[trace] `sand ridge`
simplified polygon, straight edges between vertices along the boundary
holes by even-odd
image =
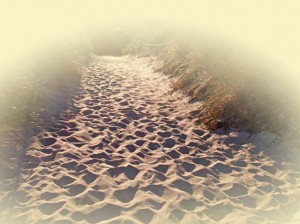
[[[153,71],[153,59],[129,57],[102,57],[94,56],[92,62],[86,69],[82,81],[80,93],[74,97],[74,106],[77,111],[69,110],[62,114],[56,125],[49,126],[36,135],[27,150],[25,159],[22,165],[22,179],[18,191],[12,192],[4,188],[0,197],[4,204],[14,199],[16,204],[9,216],[9,223],[139,223],[291,223],[299,217],[300,181],[300,173],[294,170],[289,164],[279,163],[262,154],[253,153],[251,145],[242,143],[246,136],[231,136],[213,133],[201,129],[190,112],[194,109],[187,104],[185,98],[170,95],[169,79]],[[3,215],[1,223],[5,223],[7,216]],[[2,214],[8,212],[3,208]]]

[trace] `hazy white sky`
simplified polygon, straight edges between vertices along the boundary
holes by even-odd
[[[199,0],[193,1],[186,0],[182,1],[171,0],[157,1],[152,0],[146,1],[137,0],[109,1],[94,1],[88,0],[82,1],[70,0],[58,1],[54,0],[46,1],[11,1],[1,2],[0,13],[0,25],[1,29],[0,42],[0,56],[1,66],[6,65],[22,53],[34,50],[47,43],[98,23],[105,22],[121,22],[128,18],[137,21],[152,20],[173,25],[177,24],[192,29],[203,29],[215,36],[234,42],[254,52],[258,57],[262,56],[273,61],[275,65],[280,64],[296,74],[300,74],[300,1],[292,0],[253,0],[249,1],[233,0],[207,0],[203,1]]]

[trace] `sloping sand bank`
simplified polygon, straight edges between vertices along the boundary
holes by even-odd
[[[214,223],[295,223],[300,222],[300,173],[294,170],[292,165],[275,161],[266,155],[255,153],[251,144],[243,144],[248,134],[228,136],[210,133],[201,129],[190,114],[193,109],[182,96],[169,95],[169,82],[166,77],[153,72],[151,59],[140,59],[129,57],[94,57],[83,77],[80,93],[73,98],[76,111],[68,110],[63,114],[55,126],[47,127],[40,133],[36,134],[27,150],[22,169],[20,184],[17,190],[11,191],[9,179],[1,184],[1,195],[0,223],[32,223],[36,224],[47,223]],[[14,208],[9,210],[9,204]]]

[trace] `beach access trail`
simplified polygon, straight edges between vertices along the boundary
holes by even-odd
[[[287,163],[278,162],[261,153],[255,153],[251,144],[246,143],[247,134],[236,133],[210,132],[201,128],[196,122],[197,118],[192,115],[193,105],[188,103],[186,98],[178,94],[171,94],[170,81],[168,77],[156,72],[153,68],[156,59],[150,58],[93,56],[91,62],[84,70],[80,89],[73,99],[73,105],[61,114],[56,123],[45,127],[35,135],[27,149],[22,166],[20,185],[13,193],[8,190],[1,193],[3,203],[10,200],[15,200],[15,206],[8,216],[1,215],[2,223],[40,224],[45,223],[125,223],[294,223],[300,216],[300,173],[296,171]],[[3,214],[8,211],[2,209]]]

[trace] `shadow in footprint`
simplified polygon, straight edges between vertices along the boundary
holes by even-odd
[[[136,146],[132,145],[134,144],[128,144],[130,145],[126,145],[126,147],[129,151],[130,152],[134,152],[136,150]]]
[[[49,146],[54,144],[57,140],[54,138],[43,138],[39,139],[39,142],[44,146]]]
[[[147,134],[141,131],[136,131],[135,134],[136,136],[141,137],[145,137],[146,135]]]
[[[125,189],[121,190],[117,190],[114,192],[114,196],[120,201],[124,203],[127,203],[131,201],[134,197],[138,189],[138,186],[134,186],[136,187],[129,187]]]
[[[18,191],[20,192],[16,192],[15,197],[18,202],[23,203],[27,203],[31,198],[32,200],[32,196],[30,195],[26,192]]]
[[[68,176],[64,176],[57,180],[54,180],[55,184],[58,185],[58,186],[63,188],[70,184],[74,182],[76,180],[73,178]]]
[[[89,110],[86,110],[82,111],[82,114],[86,116],[92,114],[93,112],[94,111],[87,109]]]
[[[98,176],[98,175],[95,174],[91,172],[87,171],[87,173],[81,178],[88,184],[90,184],[94,182]]]
[[[94,198],[98,201],[103,201],[105,197],[105,194],[103,192],[99,191],[96,191],[92,190],[88,192],[89,195]]]
[[[151,142],[148,144],[148,148],[151,150],[155,150],[159,148],[161,146],[157,143],[155,142]]]
[[[61,208],[65,203],[66,202],[57,202],[55,203],[45,203],[38,206],[38,207],[42,213],[46,215],[50,215],[52,214]]]
[[[92,224],[101,222],[102,221],[112,219],[112,218],[120,216],[121,213],[123,209],[121,206],[119,206],[112,204],[107,204],[103,207],[98,209],[96,209],[88,214],[87,214],[85,218],[87,222]]]
[[[43,152],[45,154],[52,154],[53,150],[53,149],[44,148],[39,151]]]
[[[158,165],[158,166],[154,168],[154,169],[158,171],[158,172],[165,173],[168,171],[169,167],[169,165]]]
[[[199,129],[196,129],[192,131],[199,136],[205,135],[204,134],[205,132]]]
[[[150,185],[146,187],[145,190],[145,191],[149,191],[158,196],[161,197],[163,196],[165,190],[165,186],[159,185]]]
[[[244,161],[234,161],[231,163],[235,166],[242,167],[247,167],[247,163]]]
[[[98,159],[103,159],[107,160],[111,158],[106,154],[107,153],[102,152],[101,153],[95,154],[90,155],[91,158]]]
[[[186,181],[182,180],[177,180],[173,182],[172,181],[172,186],[180,190],[188,193],[192,195],[193,193],[193,189],[191,184]]]
[[[79,165],[75,168],[76,173],[77,172],[80,172],[88,168],[84,165],[82,164],[81,164]]]
[[[76,184],[78,185],[73,185],[69,187],[68,192],[69,190],[69,195],[71,196],[75,196],[79,194],[80,194],[85,191],[86,188],[87,187],[81,184]]]
[[[200,164],[206,167],[209,166],[211,162],[207,159],[205,158],[193,158],[192,161],[196,164]]]
[[[113,160],[105,160],[105,163],[111,166],[115,167],[119,167],[124,161],[124,159],[117,159]]]
[[[179,203],[181,208],[182,208],[188,211],[192,211],[196,208],[197,204],[197,201],[195,199],[191,198],[189,199],[184,199]]]
[[[195,165],[191,163],[185,162],[184,163],[183,161],[182,166],[186,171],[187,172],[191,172],[195,169]]]
[[[127,176],[127,178],[131,180],[135,179],[135,178],[138,174],[140,171],[134,167],[130,165],[126,166],[128,167],[123,167],[111,168],[107,170],[110,176],[112,177],[116,177],[123,173]]]
[[[65,163],[60,166],[69,170],[74,170],[75,168],[78,164],[77,162],[73,161],[71,162]]]
[[[176,142],[174,139],[170,138],[166,139],[165,140],[163,143],[163,146],[167,148],[171,148],[175,146]]]
[[[218,173],[218,172],[227,174],[232,172],[232,170],[230,166],[220,163],[216,163],[218,164],[215,164],[212,168],[214,171]]]
[[[179,148],[179,152],[182,154],[189,154],[189,150],[190,151],[188,147],[184,146],[182,146]]]
[[[160,210],[163,206],[165,203],[166,202],[158,202],[154,200],[147,200],[147,205],[148,203],[150,207],[156,210]]]
[[[220,221],[228,214],[233,211],[233,207],[230,205],[226,205],[222,203],[218,204],[215,205],[211,206],[210,206],[206,209],[204,211],[205,214],[211,219],[218,222],[219,221]]]
[[[58,136],[64,137],[69,136],[73,133],[66,130],[63,130],[61,131],[55,132],[59,135]]]
[[[57,197],[58,196],[60,195],[57,193],[48,192],[44,192],[40,195],[40,199],[49,201],[50,200],[51,200]]]
[[[208,177],[208,175],[209,175],[218,179],[218,176],[213,172],[205,168],[201,168],[203,169],[200,169],[192,173],[193,175],[203,177]]]
[[[139,146],[143,146],[143,144],[147,141],[143,140],[138,140],[134,143]]]
[[[157,134],[162,137],[166,138],[171,137],[172,133],[170,132],[158,132]]]
[[[150,223],[151,219],[152,220],[154,213],[152,210],[148,209],[141,209],[137,211],[135,215],[137,219],[141,221],[141,222],[146,224]]]
[[[79,143],[82,142],[78,139],[74,137],[68,137],[66,140],[71,143]]]
[[[230,189],[224,191],[225,193],[226,194],[231,197],[237,197],[248,194],[248,191],[246,187],[240,184],[234,183]]]
[[[129,166],[122,168],[125,170],[123,171],[128,178],[132,180],[135,179],[135,178],[138,174],[140,171],[136,168],[130,165],[127,165]]]
[[[177,151],[173,150],[171,151],[170,151],[167,153],[171,158],[176,159],[180,157],[180,155]]]
[[[155,131],[155,127],[151,126],[148,126],[145,128],[148,132],[153,133]]]
[[[178,209],[174,209],[171,213],[169,218],[175,219],[177,221],[181,221],[183,218],[185,214],[182,210]]]
[[[277,179],[273,179],[272,177],[265,175],[254,175],[253,178],[260,182],[263,182],[272,184],[276,186],[279,186],[284,184],[285,183]]]

